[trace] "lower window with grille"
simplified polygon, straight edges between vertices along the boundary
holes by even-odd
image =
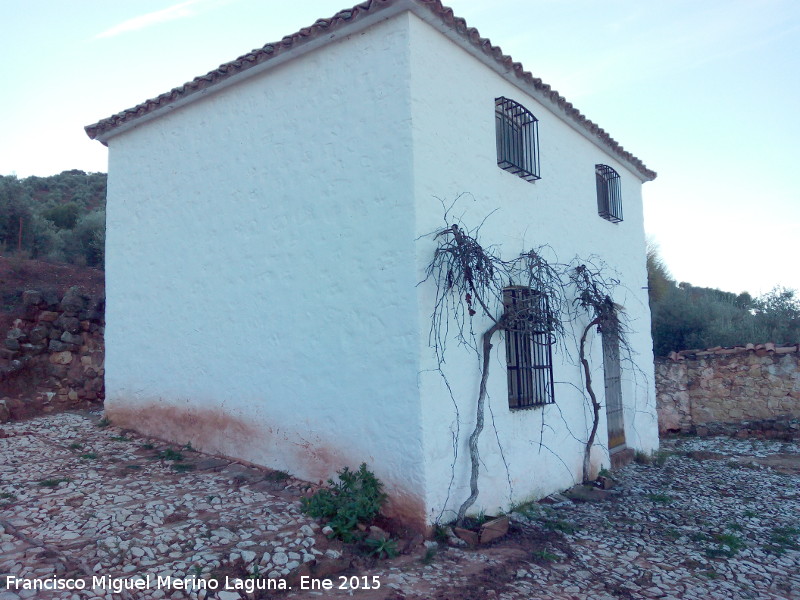
[[[504,305],[508,322],[506,332],[506,350],[509,402],[509,409],[524,409],[554,403],[553,385],[552,356],[553,335],[542,316],[547,314],[547,297],[532,288],[518,287],[504,289]]]

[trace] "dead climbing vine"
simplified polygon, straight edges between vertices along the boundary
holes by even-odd
[[[584,383],[589,399],[592,412],[592,425],[585,445],[582,469],[583,482],[588,482],[590,478],[590,460],[599,424],[601,406],[594,389],[590,366],[586,354],[587,336],[594,327],[607,339],[627,348],[627,340],[620,317],[620,313],[612,299],[613,291],[619,284],[619,280],[607,275],[608,269],[604,263],[589,262],[575,264],[569,270],[569,278],[576,292],[574,305],[587,314],[590,320],[584,327],[579,340],[579,360],[583,369]]]
[[[478,240],[480,227],[468,231],[457,223],[431,233],[437,244],[433,258],[427,267],[425,281],[431,280],[437,285],[429,341],[434,348],[440,365],[444,362],[444,351],[452,323],[457,328],[456,335],[458,342],[473,349],[481,359],[479,392],[477,400],[475,425],[468,442],[471,468],[470,481],[470,495],[460,506],[456,520],[462,524],[467,511],[477,499],[480,458],[478,442],[484,427],[487,390],[493,335],[499,331],[540,332],[544,329],[554,336],[564,332],[560,316],[564,309],[563,281],[558,271],[542,256],[541,249],[527,251],[510,260],[503,260],[495,251],[494,247],[485,248]],[[536,299],[517,302],[510,306],[504,305],[504,289],[515,286],[529,288],[538,291]],[[473,328],[474,318],[477,314],[490,320],[490,326],[480,334],[480,342],[476,343],[477,335]],[[543,296],[547,301],[538,301]]]
[[[437,244],[422,282],[432,281],[436,289],[428,342],[437,357],[438,371],[443,378],[456,411],[456,428],[453,434],[453,469],[447,498],[454,481],[459,447],[460,425],[459,407],[443,368],[447,343],[451,339],[473,351],[478,359],[480,380],[475,410],[475,424],[468,441],[470,460],[470,495],[458,508],[456,523],[463,523],[466,513],[477,499],[480,458],[478,441],[485,425],[485,408],[493,337],[499,331],[540,334],[547,332],[569,362],[572,346],[566,347],[566,339],[573,339],[579,350],[579,365],[584,390],[571,382],[559,382],[571,385],[583,395],[592,416],[587,438],[573,434],[566,419],[556,404],[557,412],[574,439],[584,445],[583,479],[588,481],[591,452],[596,440],[602,406],[595,392],[587,347],[590,333],[594,328],[609,340],[618,343],[635,374],[640,370],[632,357],[635,353],[628,343],[627,315],[612,301],[620,283],[612,269],[598,257],[576,258],[567,264],[559,262],[551,247],[541,246],[523,252],[507,260],[502,259],[498,247],[481,243],[481,230],[491,213],[475,228],[466,227],[461,218],[452,216],[452,210],[463,194],[447,205],[443,200],[444,226],[428,234]],[[507,302],[506,289],[523,288],[534,293],[515,295],[513,301]],[[505,463],[499,435],[498,444]],[[542,431],[546,424],[542,417]]]

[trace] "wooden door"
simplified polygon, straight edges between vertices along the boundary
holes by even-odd
[[[621,380],[619,350],[619,340],[616,333],[602,335],[603,356],[605,387],[605,400],[608,430],[608,444],[610,453],[615,453],[626,448],[621,387]]]

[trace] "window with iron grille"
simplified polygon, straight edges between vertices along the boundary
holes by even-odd
[[[506,332],[506,349],[509,403],[509,409],[519,409],[540,406],[554,402],[553,386],[552,355],[553,336],[542,316],[548,313],[546,295],[530,288],[520,287],[504,288],[503,299],[507,321]]]
[[[612,168],[606,165],[595,164],[598,212],[600,216],[614,223],[622,222],[622,214],[620,179],[619,174]]]
[[[523,106],[513,100],[503,97],[495,98],[497,158],[497,166],[530,182],[540,179],[540,173],[538,139],[538,120]]]

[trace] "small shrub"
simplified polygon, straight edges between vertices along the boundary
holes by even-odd
[[[109,419],[105,417],[104,417],[97,422],[97,427],[101,428],[105,428],[111,425],[111,423]]]
[[[81,459],[88,460],[93,460],[98,458],[97,454],[93,452],[89,452],[84,454],[80,456]]]
[[[367,468],[363,462],[358,471],[351,471],[347,466],[338,473],[339,481],[327,480],[330,488],[320,490],[311,497],[302,499],[302,510],[313,518],[326,519],[333,531],[329,537],[335,537],[349,543],[358,537],[352,530],[360,523],[368,523],[377,516],[386,498],[386,494],[382,490],[382,483]]]
[[[638,464],[643,465],[647,465],[651,464],[652,460],[651,455],[641,451],[636,451],[634,457],[634,461]]]
[[[425,554],[419,561],[424,565],[428,565],[432,563],[437,553],[437,549],[433,547],[427,547]]]
[[[82,444],[75,442],[74,442],[69,445],[69,448],[73,450],[77,450],[82,449]]]
[[[127,437],[123,435],[124,436],[114,436],[110,438],[113,441],[125,442],[129,442],[133,440],[132,439]]]
[[[180,463],[176,462],[171,465],[173,470],[180,473],[184,473],[193,470],[195,467],[195,465],[190,463]]]
[[[2,492],[4,493],[0,493],[0,499],[9,501],[13,501],[16,500],[16,495],[12,493],[6,492]]]

